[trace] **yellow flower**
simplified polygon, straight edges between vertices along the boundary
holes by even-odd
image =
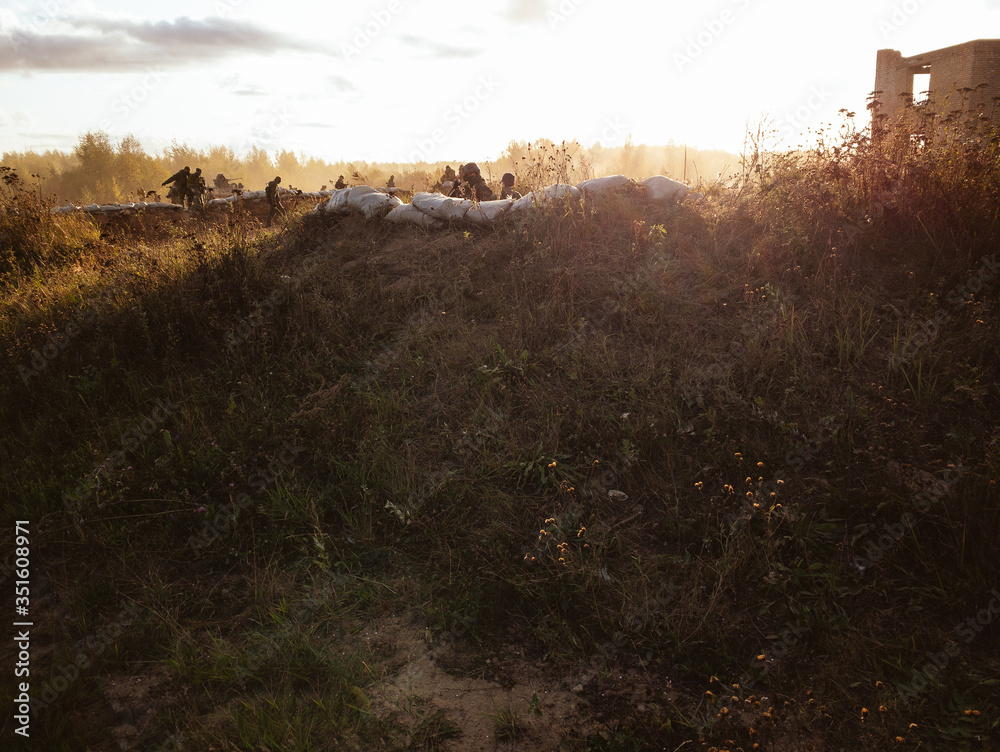
[[[548,466],[548,468],[555,468],[557,464],[557,462],[556,461],[552,461]]]

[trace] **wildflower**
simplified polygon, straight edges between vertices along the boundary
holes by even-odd
[[[556,461],[552,461],[548,466],[549,469],[555,468],[557,464],[557,462]]]
[[[748,484],[752,483],[752,478],[748,476],[745,480],[746,483]]]
[[[703,486],[703,482],[701,481],[699,481],[695,483],[695,487],[701,490]]]
[[[578,532],[577,538],[582,537],[586,534],[586,528],[582,526]]]
[[[740,461],[742,461],[742,454],[738,452],[737,452],[733,455]]]
[[[545,524],[550,525],[548,524],[553,524],[556,522],[555,518],[550,518],[545,519]]]
[[[763,654],[759,654],[756,659],[759,661],[761,661],[765,659],[765,655]]]
[[[765,464],[761,461],[757,463],[758,468],[759,467],[763,467],[764,465]]]
[[[967,716],[979,717],[980,713],[978,710],[965,710],[964,713]]]
[[[895,739],[896,743],[902,743],[904,742],[904,738],[901,736],[896,736]]]
[[[882,705],[879,706],[879,711],[880,713],[884,713],[888,711],[887,710],[886,706]]]
[[[204,506],[200,506],[197,511],[199,513],[203,513],[206,511],[206,507]]]

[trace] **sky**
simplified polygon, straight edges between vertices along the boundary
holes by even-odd
[[[1000,37],[1000,0],[848,0],[836,4],[787,0],[716,0],[702,3],[641,0],[496,0],[490,3],[449,0],[374,0],[310,2],[247,0],[175,0],[168,2],[61,0],[0,1],[0,151],[71,150],[82,133],[101,129],[116,141],[133,134],[148,151],[160,152],[173,141],[199,148],[224,144],[243,154],[255,145],[271,153],[286,150],[331,161],[460,161],[498,158],[511,140],[577,140],[585,145],[678,144],[740,152],[748,129],[766,121],[793,146],[801,131],[837,121],[842,107],[866,121],[865,98],[874,86],[876,50],[890,47],[907,56],[975,39]]]

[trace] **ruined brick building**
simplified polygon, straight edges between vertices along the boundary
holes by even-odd
[[[924,105],[940,113],[957,112],[970,115],[985,114],[996,120],[1000,114],[1000,39],[982,39],[968,42],[904,58],[898,50],[880,49],[877,54],[875,90],[876,94],[876,113],[895,117],[902,113],[908,104],[921,103],[924,89],[930,92]],[[922,85],[914,92],[914,76],[930,76],[928,85],[926,78],[917,79]]]

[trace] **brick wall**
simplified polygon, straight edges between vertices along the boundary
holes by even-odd
[[[913,96],[913,74],[923,72],[930,72],[930,97],[929,108],[944,113],[958,110],[969,114],[982,110],[989,114],[1000,114],[1000,102],[993,100],[1000,96],[1000,40],[975,40],[950,47],[905,58],[896,50],[879,50],[877,54],[875,90],[881,92],[877,97],[879,113],[894,117],[903,112],[906,105],[906,95]],[[960,92],[963,88],[977,89],[971,92]],[[976,88],[981,84],[988,84],[983,88]]]

